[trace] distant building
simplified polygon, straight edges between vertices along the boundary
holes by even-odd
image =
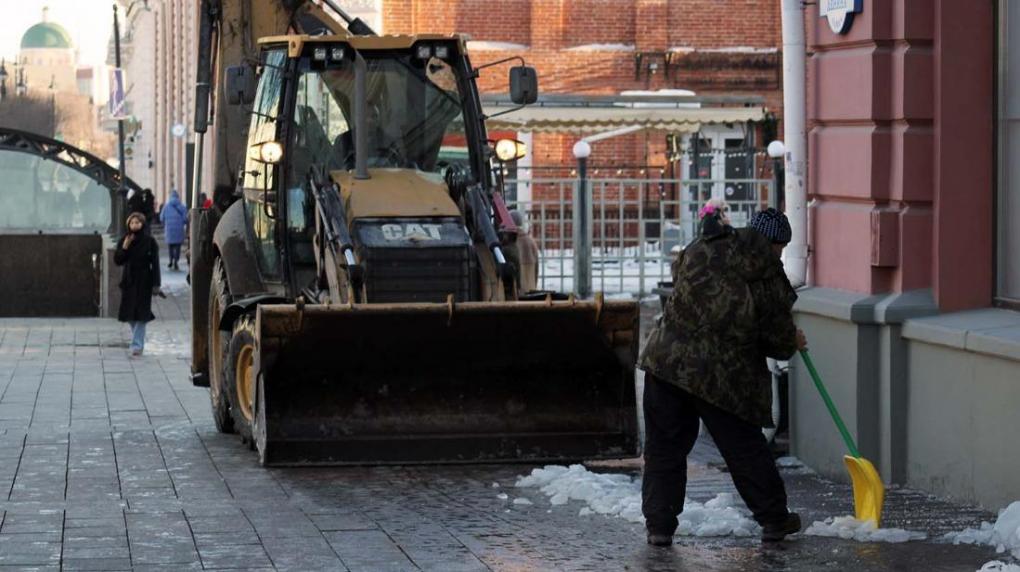
[[[91,95],[94,84],[94,72],[93,68],[79,68],[76,72],[76,77],[78,92],[85,95]]]
[[[29,90],[47,90],[52,89],[60,93],[79,93],[76,74],[78,55],[70,36],[64,27],[57,23],[48,21],[48,8],[44,8],[41,22],[34,25],[27,30],[22,37],[18,58],[18,62],[24,71],[26,84]]]
[[[157,32],[163,22],[163,13],[169,8],[162,2],[150,2],[146,4],[134,2],[125,10],[119,12],[121,36],[121,66],[124,71],[126,95],[125,108],[130,119],[125,120],[125,161],[127,174],[142,187],[155,190],[157,203],[165,202],[167,195],[155,165],[165,165],[158,155],[157,145],[161,147],[169,136],[169,128],[161,130],[157,118],[157,108],[162,99],[157,91],[157,71],[162,55],[157,56]],[[111,37],[108,63],[112,66],[115,62],[114,43]],[[104,123],[107,128],[116,131],[116,122],[111,120]]]
[[[886,481],[976,503],[993,510],[1020,497],[1020,465],[1015,432],[1020,392],[1020,187],[1018,123],[1020,111],[1020,12],[1013,1],[957,2],[868,3],[844,35],[833,31],[816,3],[806,7],[808,50],[807,79],[809,247],[809,288],[800,292],[796,319],[807,334],[815,360],[863,454],[873,461]],[[790,386],[792,452],[819,472],[845,478],[842,443],[803,368],[795,362]]]

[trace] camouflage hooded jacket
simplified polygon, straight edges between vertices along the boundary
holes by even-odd
[[[767,239],[755,230],[748,228],[735,229],[727,226],[718,235],[698,238],[683,251],[673,267],[674,290],[639,360],[641,369],[745,420],[763,426],[771,426],[771,378],[764,358],[788,359],[796,352],[796,329],[791,312],[796,295]]]

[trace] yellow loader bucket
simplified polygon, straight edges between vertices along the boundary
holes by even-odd
[[[870,461],[862,458],[845,455],[844,462],[851,478],[854,497],[855,515],[858,520],[871,520],[877,528],[881,520],[881,516],[884,500],[884,485],[877,471]]]
[[[488,462],[521,461],[536,462],[635,456],[638,452],[637,417],[633,374],[637,347],[638,306],[633,302],[570,302],[368,304],[341,306],[315,305],[262,305],[256,314],[256,393],[253,432],[262,463],[275,465]]]

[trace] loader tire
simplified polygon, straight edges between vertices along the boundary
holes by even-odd
[[[209,388],[213,417],[217,430],[222,433],[235,433],[234,421],[231,415],[230,401],[224,383],[224,365],[228,341],[226,333],[218,329],[218,325],[224,310],[231,302],[225,271],[221,258],[215,258],[209,294],[208,346],[209,366]]]
[[[235,322],[228,346],[227,357],[224,370],[224,378],[229,394],[234,427],[244,443],[254,450],[254,443],[252,437],[252,424],[254,417],[255,382],[254,374],[255,325],[253,315],[244,315]]]

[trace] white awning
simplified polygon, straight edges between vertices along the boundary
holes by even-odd
[[[702,125],[734,123],[764,120],[765,110],[761,107],[725,107],[703,108],[681,107],[596,107],[574,106],[529,106],[485,121],[489,129],[557,133],[593,133],[628,126],[639,126],[643,129],[688,133],[698,131]],[[506,105],[489,105],[483,110],[489,116],[514,108]]]

